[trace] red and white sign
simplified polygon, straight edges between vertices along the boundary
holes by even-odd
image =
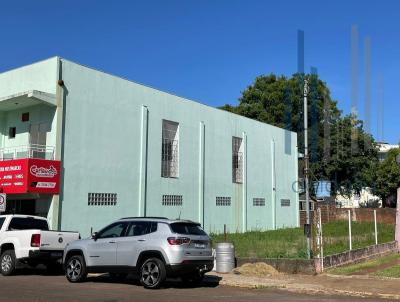
[[[11,194],[36,193],[40,193],[59,194],[60,165],[60,161],[37,159],[17,159],[13,160],[0,161],[0,188],[4,193]]]

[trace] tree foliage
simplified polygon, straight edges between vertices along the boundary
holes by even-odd
[[[334,192],[338,191],[342,194],[349,195],[354,191],[359,192],[363,186],[370,186],[373,181],[371,174],[372,167],[377,164],[377,149],[373,137],[364,131],[362,122],[351,115],[343,116],[337,106],[337,102],[331,98],[329,89],[325,83],[319,79],[317,75],[306,75],[309,84],[308,101],[308,112],[310,163],[311,175],[314,181],[323,180],[331,180],[334,186]],[[289,78],[284,76],[269,75],[256,77],[253,84],[243,91],[237,106],[225,105],[222,109],[298,133],[298,144],[299,152],[303,152],[304,148],[303,105],[303,83],[304,75],[296,74]]]
[[[374,170],[374,176],[375,182],[372,188],[373,193],[378,196],[384,201],[383,205],[394,207],[395,205],[397,188],[400,188],[400,164],[396,160],[396,156],[400,154],[400,148],[396,148],[389,151],[385,159],[381,162],[376,165]]]

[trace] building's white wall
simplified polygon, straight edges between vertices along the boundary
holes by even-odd
[[[49,93],[55,94],[57,77],[57,56],[49,59],[29,65],[1,73],[0,74],[0,98],[32,90],[37,90]]]
[[[56,138],[55,123],[55,112],[56,108],[46,105],[35,105],[21,109],[9,111],[3,113],[3,131],[1,134],[2,147],[6,148],[10,148],[22,146],[27,146],[29,142],[30,125],[33,124],[45,123],[49,125],[46,141],[46,145],[54,147]],[[16,127],[16,134],[15,138],[8,138],[8,131],[10,127]],[[24,112],[29,112],[29,121],[25,122],[22,122],[21,117]]]
[[[48,145],[54,146],[55,142],[55,123],[54,113],[55,109],[46,105],[35,105],[20,109],[16,103],[15,110],[8,111],[4,111],[0,102],[0,148],[5,147],[12,147],[26,145],[29,143],[29,126],[31,123],[44,122],[48,122],[52,128],[49,132],[47,138]],[[56,90],[57,74],[57,56],[49,59],[8,71],[0,73],[0,98],[4,98],[29,91],[36,90],[48,93],[55,94]],[[8,139],[8,133],[9,127],[16,127],[17,134],[15,139]],[[21,114],[24,112],[30,112],[30,122],[21,122]]]
[[[83,235],[88,235],[91,228],[95,230],[120,217],[142,215],[140,196],[146,195],[145,215],[165,216],[172,218],[178,217],[197,220],[202,216],[200,212],[201,180],[200,161],[200,123],[204,125],[204,226],[209,231],[222,232],[224,224],[232,231],[298,226],[298,193],[294,190],[297,179],[297,139],[296,134],[147,87],[67,61],[62,59],[62,75],[65,85],[65,130],[63,140],[61,207],[62,214],[61,225],[63,229],[79,230]],[[32,90],[38,90],[55,94],[57,78],[57,57],[45,61],[0,74],[0,97]],[[4,134],[0,140],[1,146],[26,145],[29,141],[29,123],[49,121],[52,127],[47,139],[47,145],[55,145],[55,108],[44,105],[37,105],[21,110],[17,109],[9,112],[0,112],[0,128],[6,136],[11,125],[17,125],[17,138],[10,141]],[[179,122],[179,179],[161,178],[161,143],[163,119]],[[243,137],[246,162],[246,175],[244,184],[232,184],[232,136]],[[116,206],[88,206],[88,193],[118,193],[118,202]],[[163,194],[183,195],[183,206],[166,207],[161,205]],[[216,196],[231,197],[231,207],[216,207]],[[146,165],[140,166],[144,141],[143,134],[148,136]],[[148,128],[141,130],[143,105],[148,109]],[[263,207],[253,207],[253,198],[265,198],[267,204]],[[146,194],[140,191],[144,186],[142,168],[147,167],[147,187]],[[20,122],[20,114],[30,111],[31,122],[27,123]],[[280,199],[291,199],[290,207],[281,207]]]
[[[3,134],[6,133],[6,128],[5,117],[5,113],[0,111],[0,147],[1,149],[4,145],[4,141]]]
[[[65,112],[64,165],[64,189],[62,197],[62,229],[77,228],[86,235],[92,227],[97,229],[115,219],[125,216],[135,216],[139,214],[140,167],[142,104],[148,108],[147,198],[146,214],[174,218],[178,217],[199,220],[199,185],[200,121],[205,124],[204,210],[204,224],[207,230],[221,232],[225,223],[230,231],[240,231],[244,230],[243,221],[247,219],[247,229],[271,229],[275,227],[297,226],[298,220],[297,192],[291,189],[297,178],[297,141],[296,134],[153,89],[67,61],[62,59],[62,75],[67,92]],[[163,119],[179,122],[180,171],[178,179],[161,178],[161,139]],[[247,139],[247,184],[240,185],[232,183],[232,136],[242,137],[244,132]],[[89,192],[118,193],[118,206],[88,206],[87,197]],[[183,196],[183,207],[166,207],[161,205],[162,194],[175,194]],[[228,196],[232,198],[231,207],[216,207],[215,196]],[[253,197],[266,197],[266,207],[253,207]],[[280,208],[280,199],[291,199],[291,207]],[[275,173],[271,172],[273,168],[271,145],[275,145]],[[273,173],[276,180],[276,189],[274,194],[272,184]],[[247,205],[243,208],[243,196]]]

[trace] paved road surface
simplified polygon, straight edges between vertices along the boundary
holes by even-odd
[[[64,276],[50,276],[25,273],[14,276],[6,277],[0,277],[0,301],[49,301],[53,302],[72,301],[81,301],[112,302],[116,301],[183,302],[200,302],[204,301],[235,302],[243,301],[250,302],[268,301],[297,302],[311,302],[315,301],[322,302],[377,302],[390,300],[369,299],[354,297],[319,295],[309,295],[293,293],[282,290],[272,289],[243,289],[219,286],[217,281],[208,282],[200,287],[192,288],[185,287],[178,281],[169,281],[164,288],[157,290],[147,290],[138,285],[137,281],[130,279],[122,282],[112,281],[108,276],[92,277],[82,284],[72,284],[67,281]]]

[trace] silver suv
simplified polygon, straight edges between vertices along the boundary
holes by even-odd
[[[164,282],[167,277],[178,277],[187,282],[197,282],[202,280],[205,273],[213,269],[213,258],[210,238],[203,230],[199,224],[188,220],[170,220],[166,218],[148,217],[134,217],[121,219],[107,226],[87,239],[75,241],[65,247],[63,260],[66,278],[71,282],[79,282],[84,280],[88,273],[108,273],[112,276],[124,277],[130,273],[134,273],[139,276],[141,284],[147,288],[158,288]]]

